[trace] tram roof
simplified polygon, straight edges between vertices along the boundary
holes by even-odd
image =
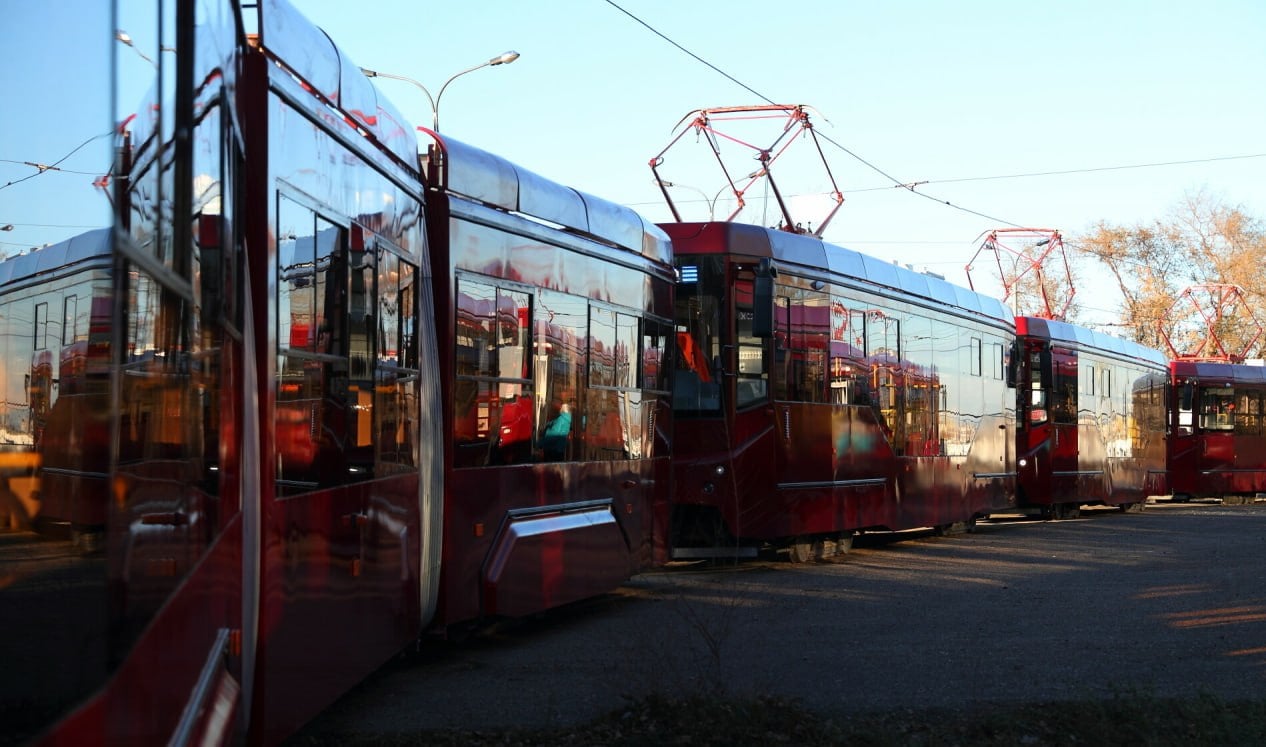
[[[941,305],[966,310],[1004,322],[1009,325],[1013,323],[1013,313],[1000,300],[951,283],[939,277],[917,272],[883,260],[806,235],[747,224],[727,222],[704,223],[666,223],[661,225],[674,242],[693,241],[686,253],[724,250],[757,258],[770,257],[782,268],[794,267],[809,275],[816,274],[879,286],[890,291],[879,290],[891,296],[891,290]],[[676,251],[682,251],[680,243]]]
[[[1207,383],[1215,383],[1222,381],[1229,383],[1266,383],[1266,365],[1256,364],[1236,364],[1217,361],[1175,360],[1170,362],[1170,367],[1175,377],[1198,379]]]
[[[109,256],[111,252],[111,229],[107,227],[92,230],[59,242],[18,255],[9,257],[0,263],[0,286],[22,281],[91,259]]]
[[[557,225],[574,232],[590,236],[641,254],[649,259],[671,265],[672,255],[667,236],[663,230],[630,208],[586,193],[556,182],[517,165],[499,156],[445,135],[436,135],[436,145],[444,155],[437,165],[439,186],[447,191],[476,200],[482,203]]]
[[[340,109],[355,119],[357,126],[372,134],[377,141],[404,163],[416,166],[417,140],[414,127],[376,87],[355,63],[336,45],[325,31],[314,25],[286,0],[271,0],[260,9],[260,29],[263,46],[304,82]]]
[[[1110,352],[1120,355],[1150,362],[1162,366],[1167,365],[1167,359],[1161,351],[1132,341],[1066,322],[1035,317],[1017,317],[1017,330],[1022,334],[1028,334]]]

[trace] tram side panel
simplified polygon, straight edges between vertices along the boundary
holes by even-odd
[[[1172,405],[1167,460],[1172,490],[1175,498],[1224,497],[1240,500],[1266,491],[1266,425],[1263,421],[1266,396],[1266,367],[1222,362],[1179,360],[1170,362],[1169,388]]]
[[[1008,504],[1014,478],[1011,448],[1015,398],[1005,378],[1005,353],[1011,337],[1011,322],[1000,305],[961,290],[974,301],[974,311],[960,307],[952,285],[883,266],[812,238],[736,224],[666,224],[682,276],[676,306],[678,358],[674,394],[675,419],[674,544],[678,556],[769,544],[784,546],[840,539],[858,530],[953,525]],[[768,329],[756,329],[766,306],[770,309]],[[981,314],[986,302],[996,315]]]
[[[242,82],[243,107],[255,116],[247,191],[256,215],[247,239],[257,350],[261,446],[259,566],[257,671],[261,674],[253,695],[252,737],[271,742],[289,733],[417,636],[434,609],[441,475],[433,468],[440,423],[435,403],[438,366],[431,340],[430,269],[422,193],[411,137],[392,145],[390,122],[399,121],[366,80],[316,28],[300,24],[292,10],[276,4],[263,17],[262,46],[247,53],[248,80]],[[337,82],[339,113],[312,94]]]
[[[1074,516],[1083,503],[1130,507],[1143,504],[1149,496],[1166,492],[1164,356],[1158,351],[1062,322],[1019,316],[1016,351],[1018,369],[1017,407],[1021,412],[1017,438],[1020,467],[1021,507],[1057,517]]]

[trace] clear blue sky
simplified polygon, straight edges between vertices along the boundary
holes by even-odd
[[[902,182],[927,182],[919,191],[991,217],[986,219],[893,188],[885,177],[829,144],[826,153],[846,201],[825,238],[877,256],[935,270],[960,283],[981,233],[1008,223],[1059,229],[1073,236],[1099,221],[1133,223],[1162,217],[1190,192],[1201,189],[1266,218],[1266,157],[1209,160],[1266,153],[1266,4],[1259,0],[1011,2],[992,1],[867,3],[811,0],[796,2],[618,0],[619,6],[764,97],[780,102],[812,105],[821,132]],[[417,78],[435,93],[450,75],[512,48],[523,56],[513,64],[476,71],[453,82],[441,99],[441,130],[556,180],[633,207],[655,221],[668,218],[646,162],[668,144],[678,120],[696,108],[763,103],[757,96],[692,58],[604,0],[577,0],[420,3],[413,0],[295,0],[358,65]],[[84,139],[84,124],[55,115],[60,109],[47,84],[16,92],[39,115],[14,124],[10,74],[3,81],[7,114],[0,126],[0,158],[49,162]],[[7,18],[16,14],[56,15],[56,11],[24,4],[6,8],[0,41],[14,69],[13,46],[49,57],[50,36],[63,45],[83,16],[29,22],[45,30],[38,41]],[[724,183],[691,138],[669,151],[666,169],[684,201],[715,193]],[[423,94],[404,82],[382,81],[379,86],[415,124],[429,124],[432,114]],[[815,171],[778,173],[781,188],[799,196],[822,192],[826,184]],[[60,51],[43,73],[83,72],[92,63],[85,53]],[[952,181],[980,177],[1176,162],[1198,163],[1003,179]],[[0,225],[14,219],[21,185],[0,192]],[[1083,290],[1089,306],[1112,310],[1118,300]],[[29,172],[0,161],[0,185]],[[759,195],[749,193],[749,221],[765,220]],[[146,63],[120,49],[121,70]],[[35,241],[15,230],[0,241]],[[42,150],[14,149],[25,137]],[[686,206],[706,217],[702,201]],[[35,181],[71,178],[49,174]]]

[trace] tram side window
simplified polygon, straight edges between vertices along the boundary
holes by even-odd
[[[970,375],[975,376],[982,376],[982,362],[983,358],[982,339],[974,337],[970,339],[970,350],[969,354],[970,364]]]
[[[1053,384],[1050,400],[1050,416],[1053,422],[1063,424],[1076,424],[1078,417],[1078,361],[1066,355],[1053,355]]]
[[[363,230],[357,225],[352,234],[354,240],[346,247],[347,273],[344,301],[346,305],[346,381],[341,383],[346,389],[344,404],[345,411],[347,472],[352,477],[374,473],[374,413],[376,383],[374,373],[377,301],[375,291],[377,254],[371,246],[366,249]]]
[[[873,406],[877,409],[880,421],[887,431],[890,438],[901,428],[903,406],[898,376],[901,358],[900,339],[900,321],[881,310],[873,309],[868,312],[865,326],[867,343],[865,348],[870,366],[871,388],[874,393]]]
[[[866,405],[872,404],[869,382],[869,372],[865,364],[865,315],[863,311],[847,309],[841,301],[837,300],[832,302],[832,323],[830,345],[830,380],[831,393],[830,400],[833,404]]]
[[[828,334],[828,298],[825,294],[787,286],[776,300],[775,321],[777,363],[775,380],[776,398],[784,400],[815,403],[827,401],[826,372],[826,357]]]
[[[527,292],[507,289],[475,278],[460,276],[457,282],[454,427],[454,466],[466,467],[525,462],[532,458],[533,425],[538,406],[533,393],[531,341],[529,322],[533,313],[531,297]]]
[[[765,341],[753,334],[753,297],[754,289],[752,279],[745,277],[737,280],[734,287],[735,297],[735,330],[737,346],[737,367],[735,405],[736,409],[744,409],[767,401],[769,396],[768,373],[766,368]]]
[[[1234,427],[1236,435],[1260,436],[1263,432],[1261,392],[1254,390],[1241,388],[1236,390],[1236,408],[1234,412]]]
[[[1233,388],[1207,388],[1202,391],[1200,407],[1200,427],[1205,430],[1230,431],[1234,429],[1235,394]]]
[[[1181,386],[1177,393],[1177,432],[1181,435],[1188,435],[1192,434],[1194,421],[1193,412],[1194,398],[1193,394],[1194,386],[1189,382]]]
[[[374,375],[371,355],[376,345],[375,254],[366,250],[359,227],[357,247],[350,246],[348,229],[319,216],[315,211],[279,194],[277,210],[277,348],[275,433],[278,487],[281,493],[291,495],[331,486],[371,479],[374,475]]]
[[[536,434],[540,460],[561,461],[575,458],[577,446],[574,434],[579,431],[580,405],[584,395],[582,391],[587,365],[588,347],[585,341],[588,318],[588,305],[585,299],[552,291],[541,291],[539,298],[540,317],[535,320],[534,344],[538,352],[534,362],[533,383],[541,399]]]
[[[63,300],[63,310],[62,345],[70,345],[80,340],[77,328],[78,315],[77,306],[77,297],[73,295],[68,295]]]
[[[1050,365],[1051,356],[1039,350],[1032,350],[1028,352],[1029,360],[1029,381],[1031,389],[1030,400],[1029,421],[1033,424],[1039,424],[1047,422],[1049,417],[1048,408],[1048,393],[1044,385],[1052,378],[1046,371],[1046,366]]]
[[[378,251],[378,278],[377,293],[378,315],[378,334],[374,408],[377,420],[377,461],[383,470],[391,470],[391,464],[406,468],[418,464],[416,455],[420,380],[417,362],[415,328],[417,313],[417,268],[381,247]]]
[[[938,429],[941,404],[941,388],[940,373],[936,367],[934,325],[931,319],[919,316],[910,316],[903,327],[903,353],[901,370],[904,386],[904,443],[902,454],[909,456],[939,455],[940,449]]]
[[[640,435],[642,415],[642,394],[638,386],[638,371],[631,363],[639,359],[640,324],[636,317],[605,308],[591,307],[589,334],[589,379],[584,406],[584,458],[590,460],[610,460],[628,458],[635,425]]]
[[[671,384],[671,365],[668,346],[672,333],[672,324],[651,319],[644,319],[643,326],[641,387],[644,393],[644,415],[641,421],[641,431],[634,435],[630,458],[646,458],[659,454],[667,454],[670,444],[666,426],[671,422],[671,418],[663,422],[664,411],[672,406]]]
[[[666,394],[671,388],[667,345],[668,331],[665,325],[648,320],[644,324],[641,353],[642,353],[640,383],[643,389]]]
[[[48,310],[48,305],[45,301],[35,305],[33,341],[35,350],[43,350],[47,349]]]

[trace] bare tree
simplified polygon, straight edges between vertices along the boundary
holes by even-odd
[[[1069,242],[1103,263],[1112,274],[1123,297],[1122,322],[1136,341],[1151,345],[1162,345],[1162,332],[1172,340],[1196,341],[1191,330],[1200,327],[1195,312],[1174,303],[1186,289],[1200,285],[1235,285],[1242,290],[1246,308],[1220,320],[1217,333],[1229,349],[1240,349],[1253,341],[1254,320],[1266,318],[1266,278],[1261,271],[1266,257],[1266,226],[1240,206],[1231,206],[1203,191],[1187,194],[1165,217],[1144,225],[1120,226],[1099,222],[1085,235]]]

